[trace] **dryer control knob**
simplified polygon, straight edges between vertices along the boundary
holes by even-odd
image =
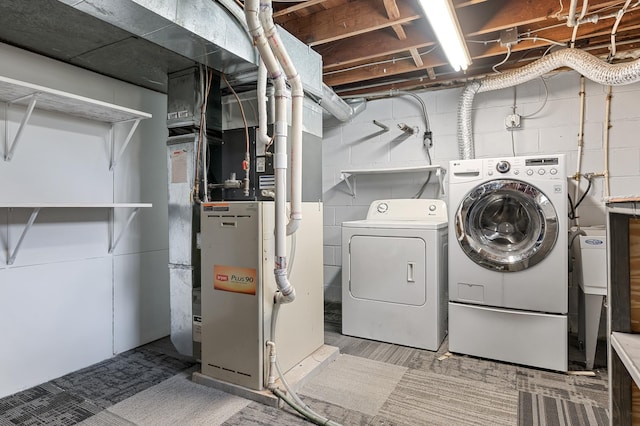
[[[510,163],[507,161],[499,161],[496,165],[496,170],[501,173],[505,173],[509,171],[510,169]]]
[[[388,209],[388,204],[383,202],[377,205],[377,211],[380,213],[386,213]]]
[[[530,176],[533,175],[534,171],[532,169],[528,169],[526,173]]]
[[[432,212],[436,210],[436,206],[432,204],[433,205],[429,205],[428,210]]]

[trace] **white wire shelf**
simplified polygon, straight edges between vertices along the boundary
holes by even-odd
[[[110,167],[112,169],[128,145],[139,123],[143,119],[152,118],[151,114],[66,92],[38,85],[0,76],[0,101],[6,103],[7,109],[13,105],[26,105],[26,110],[13,140],[9,140],[8,127],[8,117],[5,117],[5,161],[11,160],[18,145],[24,130],[33,112],[34,108],[65,113],[69,115],[112,124],[131,124],[129,131],[122,144],[119,152],[115,156],[113,151],[115,144],[112,140],[112,157]]]
[[[423,173],[434,172],[438,178],[441,194],[444,194],[444,189],[443,180],[446,173],[446,169],[439,165],[428,165],[424,166],[393,167],[379,168],[372,168],[350,169],[341,171],[341,178],[346,184],[349,189],[352,196],[356,197],[356,175],[387,174]]]
[[[152,207],[152,203],[39,203],[5,202],[0,204],[0,208],[15,209],[27,209],[31,210],[30,216],[17,241],[12,251],[8,246],[9,256],[7,260],[7,265],[11,265],[14,263],[20,248],[28,232],[35,222],[41,209],[48,208],[105,208],[110,209],[109,220],[110,226],[109,239],[110,243],[108,252],[110,254],[114,251],[129,225],[133,220],[140,208],[148,208]],[[113,210],[117,208],[127,208],[132,209],[123,228],[117,236],[115,235],[114,228]]]

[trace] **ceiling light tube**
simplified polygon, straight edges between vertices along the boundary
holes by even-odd
[[[446,55],[449,62],[455,71],[466,70],[471,61],[469,53],[460,27],[451,0],[418,0],[440,44]]]

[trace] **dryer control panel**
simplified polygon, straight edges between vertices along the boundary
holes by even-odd
[[[413,221],[430,221],[447,222],[447,208],[444,200],[434,199],[392,199],[388,200],[376,200],[370,205],[366,220]]]

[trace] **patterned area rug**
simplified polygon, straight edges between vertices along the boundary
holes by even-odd
[[[124,400],[193,366],[193,362],[184,361],[156,351],[150,346],[129,351],[84,369],[69,374],[60,378],[15,394],[0,400],[0,426],[15,425],[74,425],[100,412],[105,408]]]
[[[523,426],[544,424],[549,425],[608,425],[608,405],[607,376],[606,372],[597,372],[595,377],[573,376],[532,369],[518,368],[516,384],[519,391],[518,406],[518,423]]]

